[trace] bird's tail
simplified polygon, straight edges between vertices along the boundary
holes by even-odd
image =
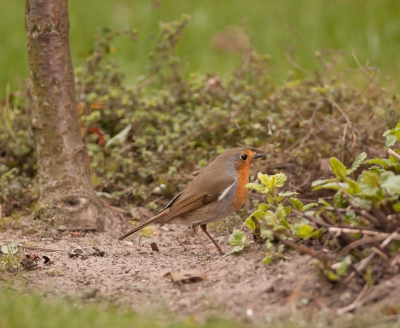
[[[131,230],[126,233],[120,237],[119,236],[118,240],[122,240],[129,236],[130,235],[140,230],[146,226],[150,224],[158,221],[165,217],[168,214],[169,210],[170,209],[166,209],[155,216],[144,222],[135,227]]]

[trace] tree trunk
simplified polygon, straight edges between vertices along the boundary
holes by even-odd
[[[35,216],[54,225],[63,224],[70,228],[83,227],[94,227],[98,230],[104,230],[104,218],[105,212],[97,197],[92,185],[90,165],[88,160],[86,147],[82,140],[76,104],[73,67],[70,55],[69,36],[68,0],[26,0],[25,24],[27,33],[29,65],[30,70],[32,102],[32,112],[31,123],[34,136],[38,161],[38,173],[40,193],[39,203],[34,212]]]

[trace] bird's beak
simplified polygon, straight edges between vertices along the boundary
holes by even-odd
[[[254,159],[262,158],[266,158],[266,155],[264,154],[255,154]]]

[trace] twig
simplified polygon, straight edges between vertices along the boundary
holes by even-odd
[[[357,303],[353,303],[348,306],[338,310],[336,314],[340,315],[353,310],[362,306],[367,303],[372,302],[376,300],[379,300],[385,297],[389,292],[388,291],[384,291],[382,292],[374,294],[376,295],[371,295],[367,297],[363,300],[358,301]]]
[[[309,75],[310,73],[296,62],[295,62],[289,54],[285,51],[284,53],[285,57],[291,65],[306,75]]]
[[[374,251],[361,261],[359,262],[359,266],[356,270],[361,271],[365,269],[371,260],[375,257],[376,253]],[[398,234],[394,232],[380,244],[380,247],[383,248],[387,246]],[[343,285],[345,285],[349,283],[354,277],[356,273],[356,272],[352,271],[343,281]]]
[[[352,128],[352,124],[350,120],[343,109],[335,102],[333,100],[329,99],[327,99],[329,103],[338,109],[347,122],[350,128]],[[347,125],[346,128],[347,130]]]
[[[359,212],[360,215],[365,218],[369,221],[373,223],[376,226],[381,227],[381,225],[377,219],[365,210],[361,210],[361,212]]]
[[[399,263],[400,257],[400,252],[399,252],[391,258],[389,262],[390,262],[390,266],[393,267],[397,264],[398,261]]]
[[[271,229],[276,239],[277,239],[283,243],[284,244],[300,252],[308,254],[314,257],[316,256],[316,252],[312,249],[301,244],[297,245],[297,244],[290,241],[284,239],[276,232],[272,229]]]
[[[17,246],[25,249],[36,250],[40,251],[53,252],[69,252],[65,250],[53,249],[45,248],[33,246],[29,246],[21,244],[17,244]]]
[[[331,227],[327,229],[331,232],[349,233],[354,234],[358,234],[369,235],[378,236],[378,235],[383,237],[382,239],[388,238],[390,236],[394,234],[386,233],[384,233],[372,230],[367,229],[349,228]],[[395,232],[393,233],[395,234],[393,237],[394,240],[400,240],[400,235]]]
[[[396,152],[389,148],[388,151],[389,154],[395,157],[399,160],[400,160],[400,155],[396,153]]]
[[[354,248],[357,247],[367,244],[379,241],[386,239],[388,234],[384,233],[382,233],[380,234],[375,236],[369,237],[365,237],[350,244],[345,247],[338,253],[338,257],[340,257],[344,255]]]
[[[384,98],[382,94],[381,90],[377,84],[374,79],[376,70],[375,68],[374,73],[372,76],[372,78],[361,64],[355,54],[354,49],[352,49],[352,55],[356,62],[359,67],[364,74],[369,78],[369,82],[372,82],[378,91],[379,94],[383,105],[387,111],[387,106]]]
[[[365,301],[361,301],[361,299],[369,288],[369,285],[366,283],[356,298],[351,304],[340,309],[337,312],[338,315],[341,315],[345,313],[353,310],[363,305]]]
[[[307,281],[307,278],[303,278],[293,291],[287,298],[287,303],[289,303],[291,307],[292,313],[294,315],[298,314],[297,313],[296,304],[296,296],[298,295],[306,281]]]
[[[103,206],[117,212],[125,214],[128,214],[129,212],[123,209],[115,207],[106,203],[103,199],[102,202]]]
[[[347,234],[345,231],[341,230],[336,232],[340,233],[342,235],[342,239],[347,243],[349,244],[355,241],[356,239],[352,236]],[[325,212],[321,212],[320,214],[323,219],[329,224],[332,226],[338,226],[335,223]],[[332,229],[335,227],[331,227],[328,229]],[[338,229],[343,229],[341,228],[335,228]],[[332,231],[333,233],[333,230]]]
[[[377,254],[383,258],[384,260],[388,261],[390,258],[386,253],[377,247],[373,246],[371,249]]]
[[[181,246],[187,251],[190,251],[190,249],[188,249],[177,237],[176,239]]]
[[[74,228],[69,228],[69,231],[80,231],[78,232],[85,231],[96,231],[97,229],[97,227],[72,227]]]

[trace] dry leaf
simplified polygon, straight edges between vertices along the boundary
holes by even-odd
[[[38,266],[37,262],[39,259],[39,257],[35,254],[27,254],[26,257],[21,260],[20,263],[26,270],[31,270],[37,267]]]
[[[96,101],[92,103],[90,107],[90,110],[101,110],[105,108],[105,106],[104,102],[98,101]]]
[[[207,275],[203,272],[195,270],[191,271],[170,272],[169,272],[163,275],[163,277],[167,277],[169,276],[173,282],[192,283],[202,281],[207,279]]]

